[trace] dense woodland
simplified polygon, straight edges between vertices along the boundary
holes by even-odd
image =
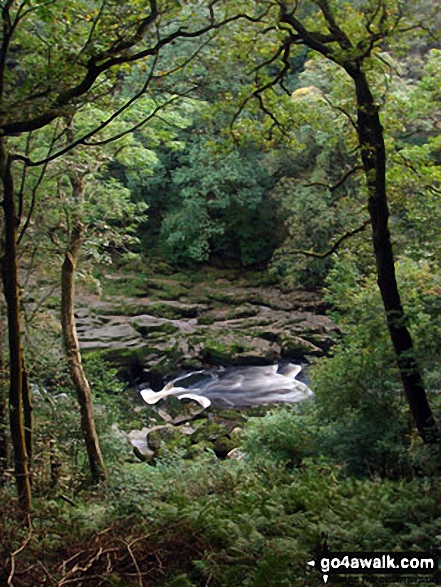
[[[441,392],[441,18],[434,0],[240,0],[97,0],[1,0],[0,58],[1,294],[0,363],[0,585],[15,586],[291,586],[323,584],[319,571],[306,565],[327,542],[332,551],[432,551],[439,548],[441,514],[439,485]],[[218,280],[287,292],[305,291],[317,295],[336,326],[334,340],[322,356],[306,357],[313,400],[212,416],[237,421],[236,459],[222,459],[212,447],[192,451],[182,440],[162,445],[153,463],[138,459],[123,432],[148,426],[153,413],[129,390],[117,360],[98,352],[82,352],[77,331],[78,296],[137,295],[152,277],[203,287]],[[161,382],[173,377],[173,363],[168,363]]]

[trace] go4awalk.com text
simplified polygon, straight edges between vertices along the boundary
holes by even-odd
[[[330,576],[335,575],[416,575],[435,576],[438,570],[438,555],[434,553],[410,552],[336,552],[324,551],[307,564],[322,573],[323,582],[327,583]]]

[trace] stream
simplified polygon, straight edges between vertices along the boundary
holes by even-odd
[[[297,379],[301,371],[301,366],[289,363],[263,366],[221,367],[190,372],[179,376],[171,381],[160,391],[154,391],[145,384],[139,386],[138,390],[142,398],[149,404],[153,404],[169,395],[173,395],[180,399],[194,400],[205,408],[212,404],[226,408],[231,407],[240,407],[276,403],[294,403],[313,396],[313,393],[306,383]]]

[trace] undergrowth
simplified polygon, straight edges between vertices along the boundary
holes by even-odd
[[[197,586],[230,587],[312,586],[319,584],[320,576],[305,565],[320,548],[325,535],[330,549],[337,551],[404,550],[432,550],[439,540],[440,492],[435,478],[426,477],[398,480],[375,477],[355,478],[346,469],[323,458],[288,454],[268,443],[264,463],[259,450],[244,452],[242,459],[220,461],[210,452],[193,461],[186,461],[178,454],[159,461],[155,468],[130,458],[129,447],[117,439],[120,457],[109,462],[110,481],[107,487],[91,488],[72,478],[53,488],[46,485],[35,500],[31,520],[20,520],[12,486],[1,493],[0,511],[2,532],[0,559],[0,584],[27,587],[74,585],[94,586],[143,587]],[[243,450],[248,446],[257,426],[273,427],[275,418],[288,418],[275,410],[265,418],[251,422]]]

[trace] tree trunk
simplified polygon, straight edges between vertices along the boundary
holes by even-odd
[[[28,460],[28,466],[30,470],[32,469],[33,453],[33,409],[28,376],[24,363],[22,368],[23,396],[24,429],[26,449]]]
[[[357,99],[357,130],[360,144],[362,160],[368,188],[368,207],[372,228],[372,237],[377,269],[377,279],[386,315],[387,324],[397,360],[398,367],[409,406],[417,428],[424,442],[433,443],[439,439],[437,426],[428,403],[422,377],[415,356],[412,339],[408,329],[406,317],[401,301],[396,278],[393,251],[388,224],[389,214],[386,189],[386,154],[383,130],[378,112],[364,72],[358,67],[348,71],[354,81]]]
[[[7,399],[5,373],[3,350],[3,321],[2,317],[3,311],[3,293],[1,290],[0,295],[0,486],[4,484],[5,480],[5,475],[9,462],[9,443],[7,425]],[[2,290],[0,281],[0,289]]]
[[[21,339],[20,316],[20,303],[18,277],[17,233],[18,220],[15,207],[13,179],[11,169],[11,162],[6,153],[4,143],[0,140],[0,168],[3,184],[3,199],[5,234],[5,247],[3,263],[3,274],[4,292],[7,306],[10,365],[9,407],[11,439],[14,453],[14,471],[20,507],[26,512],[31,511],[31,489],[23,421],[23,357]]]
[[[62,268],[61,287],[62,291],[61,304],[61,318],[64,342],[71,376],[76,389],[81,415],[81,427],[86,446],[92,477],[96,483],[107,479],[106,470],[100,449],[94,421],[91,389],[82,366],[74,313],[75,279],[76,268],[83,237],[84,227],[79,221],[74,221],[73,227],[69,237],[69,241]]]

